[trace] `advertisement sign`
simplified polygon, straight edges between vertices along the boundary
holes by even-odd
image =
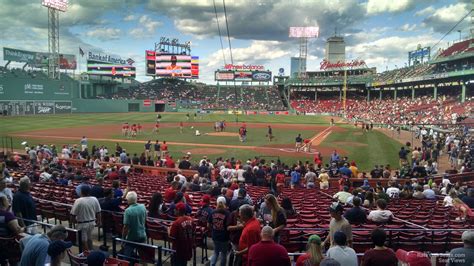
[[[320,68],[321,70],[340,69],[350,68],[351,69],[366,66],[366,64],[364,60],[355,60],[347,62],[339,61],[335,63],[331,63],[328,61],[324,59],[320,64]]]
[[[54,112],[54,106],[55,106],[54,102],[35,102],[35,114],[53,114]]]
[[[233,71],[229,71],[221,72],[217,71],[216,73],[215,71],[215,80],[218,81],[233,81],[234,79],[234,73]]]
[[[151,105],[151,100],[149,99],[145,99],[147,100],[143,100],[143,106],[148,107],[152,106]]]
[[[194,56],[182,54],[158,53],[154,51],[148,50],[146,52],[146,74],[150,76],[168,77],[187,78],[199,78],[199,56]]]
[[[72,105],[71,107],[71,102],[55,102],[54,105],[54,113],[56,114],[67,113],[71,113],[71,111]]]
[[[256,71],[252,72],[252,81],[262,82],[266,82],[271,81],[272,73],[268,71]]]
[[[224,69],[229,70],[263,70],[264,68],[264,66],[262,65],[244,65],[246,64],[240,65],[226,64],[224,67]]]
[[[235,78],[234,76],[235,81],[252,81],[252,72],[250,71],[235,71]]]
[[[136,78],[136,68],[132,64],[135,62],[130,58],[126,60],[119,57],[110,55],[88,52],[87,61],[87,74],[92,75],[97,75],[117,77],[127,77]]]
[[[319,27],[290,27],[289,30],[289,37],[298,38],[303,38],[303,37],[307,38],[311,38],[318,37],[319,35]]]
[[[21,50],[17,49],[8,48],[4,47],[3,52],[4,60],[9,61],[21,62],[28,63],[30,66],[38,68],[46,68],[48,64],[49,53],[38,52]],[[60,68],[63,69],[77,69],[77,60],[75,55],[67,54],[59,54]]]

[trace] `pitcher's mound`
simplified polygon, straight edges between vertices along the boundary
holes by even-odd
[[[193,155],[194,154],[205,155],[209,155],[222,154],[226,152],[224,149],[210,148],[194,148],[196,149],[191,149],[183,151],[184,155],[185,154],[189,152]]]
[[[207,135],[212,136],[231,137],[238,137],[239,135],[238,133],[228,132],[212,132],[210,133],[206,133]]]

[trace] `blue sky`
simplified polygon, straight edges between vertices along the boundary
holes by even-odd
[[[320,26],[320,37],[311,41],[309,45],[308,70],[318,70],[320,61],[324,58],[324,41],[333,34],[336,26],[339,34],[345,36],[347,59],[364,59],[370,67],[377,67],[378,72],[404,65],[407,61],[407,52],[416,48],[419,43],[423,46],[434,45],[456,22],[473,8],[471,0],[454,1],[420,0],[273,0],[226,0],[234,63],[261,64],[276,73],[281,66],[289,73],[290,57],[298,55],[298,41],[287,37],[289,26]],[[192,42],[192,53],[200,57],[200,82],[213,83],[213,72],[224,65],[212,0],[70,0],[69,12],[61,14],[61,52],[78,54],[78,48],[132,58],[136,61],[138,81],[149,80],[145,75],[144,51],[153,47],[155,41],[164,36]],[[0,0],[0,26],[0,46],[37,51],[47,51],[47,11],[40,4],[41,0]],[[458,28],[464,37],[468,37],[471,25],[469,17],[433,50],[447,47],[448,43],[459,39]],[[230,59],[224,21],[222,0],[215,0],[222,34],[226,59],[229,64]],[[81,70],[85,70],[85,61],[81,60]],[[0,52],[0,64],[6,64]]]

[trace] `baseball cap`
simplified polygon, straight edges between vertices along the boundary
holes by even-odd
[[[396,253],[396,256],[399,261],[408,264],[408,266],[431,266],[431,262],[428,256],[424,253],[417,251],[406,251],[402,249],[398,249]]]
[[[334,202],[330,205],[329,210],[331,212],[343,212],[344,209],[342,205],[337,202]]]
[[[220,197],[217,198],[217,204],[221,203],[225,205],[227,202],[225,197],[220,196]]]
[[[210,199],[211,199],[209,195],[208,196],[207,194],[203,196],[201,200],[200,205],[202,206],[210,204]]]
[[[317,244],[318,245],[322,244],[321,243],[321,240],[319,236],[317,235],[311,235],[308,239],[308,244],[313,243]]]
[[[72,247],[72,242],[68,241],[56,240],[49,244],[47,252],[48,255],[53,258],[58,256],[66,250]]]
[[[177,205],[176,203],[175,210],[178,212],[183,212],[186,210],[186,206],[185,203],[181,202],[180,201]]]
[[[87,265],[92,266],[102,266],[104,263],[106,259],[106,256],[103,252],[99,251],[92,251],[87,257]]]

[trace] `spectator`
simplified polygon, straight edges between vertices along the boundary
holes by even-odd
[[[376,201],[377,209],[370,212],[367,218],[372,221],[375,222],[380,223],[384,223],[389,221],[393,218],[393,214],[390,210],[386,210],[387,204],[385,200],[381,199],[380,199]]]
[[[276,199],[274,195],[268,194],[265,198],[265,204],[271,211],[271,220],[267,221],[272,228],[274,228],[274,230],[273,234],[275,237],[276,242],[279,243],[279,232],[285,228],[286,226],[286,220],[285,209],[281,208]]]
[[[123,229],[122,236],[124,240],[140,243],[146,243],[147,238],[145,230],[146,216],[146,209],[144,205],[137,203],[137,193],[133,191],[129,191],[126,196],[128,207],[124,212],[123,225]],[[129,244],[125,244],[124,251],[124,255],[129,258],[133,256],[134,251],[137,247]]]
[[[335,232],[340,231],[344,232],[346,234],[348,245],[351,246],[352,244],[352,228],[349,223],[342,215],[344,209],[341,204],[337,202],[333,202],[329,208],[330,214],[332,218],[331,218],[329,226],[329,235],[323,243],[323,247],[329,242],[331,247],[335,245],[333,237]]]
[[[347,237],[343,232],[339,231],[335,232],[333,237],[336,245],[328,249],[326,256],[333,259],[337,261],[342,265],[347,266],[358,266],[358,261],[357,256],[353,248],[347,247]]]
[[[315,181],[317,176],[316,175],[312,169],[310,168],[306,174],[305,173],[306,187],[309,188],[315,188]]]
[[[320,263],[324,257],[323,256],[321,249],[321,240],[319,236],[317,235],[311,235],[308,239],[306,250],[306,253],[297,258],[296,266],[315,266],[320,265]]]
[[[248,253],[248,265],[251,266],[282,265],[291,265],[286,249],[282,246],[278,244],[273,241],[274,236],[273,234],[274,230],[269,226],[264,226],[261,231],[261,241],[251,246]]]
[[[103,253],[105,252],[97,251],[91,251],[87,257],[87,265],[90,266],[103,266],[106,260],[106,255]]]
[[[4,196],[7,200],[9,205],[11,206],[12,204],[13,198],[13,194],[10,188],[6,187],[7,183],[5,179],[1,179],[0,182],[0,197]]]
[[[90,187],[89,180],[89,178],[85,176],[82,176],[82,172],[80,171],[76,171],[79,173],[77,177],[76,175],[76,179],[80,181],[80,184],[76,187],[75,191],[78,198],[81,197],[81,190],[82,186],[86,186]]]
[[[231,212],[236,210],[240,208],[239,207],[245,204],[251,204],[247,198],[247,193],[245,189],[241,188],[238,191],[238,195],[236,199],[231,200],[229,209],[230,209]]]
[[[118,199],[114,199],[113,197],[113,193],[112,189],[108,188],[104,190],[104,197],[100,199],[99,200],[99,204],[102,210],[106,211],[115,212],[120,212],[123,210],[119,208],[120,203],[120,200]]]
[[[281,207],[284,209],[286,217],[291,217],[296,215],[296,212],[294,208],[290,198],[286,197],[284,197],[281,202]]]
[[[120,181],[118,180],[114,180],[112,183],[113,191],[115,200],[116,199],[121,199],[123,196],[123,192],[121,188],[120,187]]]
[[[102,178],[98,178],[97,180],[97,184],[92,187],[91,192],[91,196],[96,197],[98,199],[103,198],[104,196],[104,190],[103,185],[104,179]]]
[[[51,241],[60,240],[64,240],[67,238],[68,234],[65,227],[61,225],[54,225],[51,229],[47,234],[38,234],[25,238],[21,240],[20,245],[22,248],[22,253],[21,257],[20,266],[44,266],[45,264],[50,262],[50,258],[48,255],[48,249]]]
[[[415,192],[413,194],[413,198],[418,199],[424,199],[425,197],[424,193],[423,192],[423,188],[419,185],[415,187]]]
[[[386,233],[381,229],[377,228],[372,231],[371,236],[372,241],[375,247],[371,249],[366,251],[362,259],[361,266],[378,266],[382,265],[387,266],[398,266],[398,261],[396,255],[392,249],[385,247]]]
[[[84,250],[93,250],[92,241],[92,232],[96,225],[96,221],[100,227],[101,215],[101,210],[100,205],[97,198],[90,196],[91,188],[88,186],[81,186],[81,198],[76,199],[71,210],[71,214],[73,217],[73,221],[77,224],[75,228],[82,231],[82,237],[81,242]]]
[[[234,253],[240,260],[242,265],[245,266],[248,264],[248,252],[251,247],[255,244],[259,242],[261,238],[260,235],[260,225],[259,221],[255,218],[253,209],[249,204],[245,204],[239,207],[239,212],[240,216],[242,223],[243,221],[244,226],[239,242],[238,250]]]
[[[349,192],[349,188],[348,186],[344,186],[342,191],[337,192],[333,197],[334,199],[339,200],[342,204],[346,204],[348,198],[352,196],[351,192],[350,194]]]
[[[453,199],[457,197],[457,195],[455,191],[453,190],[451,190],[449,194],[445,196],[442,202],[442,205],[446,207],[452,207],[453,205]]]
[[[345,213],[344,216],[349,222],[350,224],[354,224],[358,225],[366,223],[367,217],[366,212],[360,207],[361,203],[361,199],[358,197],[354,197],[352,201],[352,202],[354,206]]]
[[[72,247],[72,242],[67,242],[60,240],[55,240],[50,243],[48,247],[47,254],[50,256],[51,260],[50,266],[61,266],[61,261],[64,259],[66,254],[66,250]]]
[[[300,169],[295,168],[291,173],[291,188],[299,187],[301,176]]]
[[[221,266],[225,266],[227,259],[227,253],[229,246],[229,233],[227,229],[230,214],[226,206],[226,199],[223,197],[219,197],[217,200],[217,206],[216,208],[209,217],[209,227],[211,232],[211,236],[214,243],[214,253],[211,259],[211,265],[214,266],[216,265],[220,255],[222,255],[220,263]]]
[[[371,209],[372,208],[375,206],[374,195],[373,191],[369,190],[366,194],[365,201],[364,199],[363,207]]]
[[[474,218],[474,211],[466,205],[463,201],[458,198],[454,198],[453,201],[453,207],[458,213],[458,218],[457,216],[456,220],[467,221],[465,220],[470,220]]]
[[[166,189],[164,194],[164,198],[165,202],[169,202],[173,201],[176,196],[176,193],[178,189],[179,183],[180,182],[174,181],[170,184],[172,185]]]
[[[148,206],[148,216],[154,218],[162,218],[162,214],[163,216],[167,211],[166,205],[164,203],[162,194],[158,192],[157,192],[152,195],[152,197]]]
[[[213,209],[210,206],[210,202],[211,198],[208,194],[204,195],[203,196],[200,203],[201,207],[196,214],[196,218],[198,219],[198,224],[205,227],[207,224],[210,217],[211,213],[213,213]]]
[[[191,163],[189,161],[189,157],[190,156],[186,155],[183,160],[179,163],[178,168],[181,169],[190,169],[191,167]]]
[[[466,196],[462,197],[462,201],[470,208],[474,208],[474,188],[469,188]]]
[[[389,184],[389,188],[387,188],[386,193],[391,198],[399,198],[400,190],[396,185],[394,182],[390,181]]]
[[[401,249],[397,249],[396,256],[399,261],[402,265],[407,265],[426,266],[430,266],[432,265],[429,257],[425,253],[417,251],[406,251]]]
[[[474,230],[468,230],[462,233],[462,240],[464,244],[464,247],[454,249],[450,251],[449,258],[446,266],[448,266],[474,265]]]
[[[18,221],[14,215],[10,212],[7,210],[11,207],[10,206],[6,197],[4,196],[0,196],[0,237],[9,237],[18,235],[22,230],[22,228],[18,225]]]
[[[176,252],[172,259],[172,265],[179,266],[186,266],[187,261],[191,260],[192,256],[192,251],[194,243],[194,229],[193,222],[191,217],[185,215],[186,209],[185,203],[181,202],[176,205],[175,212],[177,217],[175,221],[171,224],[169,231],[169,235],[172,243],[172,247]]]
[[[423,187],[424,191],[423,189],[423,194],[426,199],[430,199],[431,200],[436,199],[436,195],[434,191],[431,189],[429,185],[424,185]]]
[[[24,221],[20,218],[22,218],[34,221],[36,220],[36,207],[32,197],[30,193],[30,188],[31,184],[28,177],[24,177],[20,179],[18,191],[14,194],[13,199],[13,204],[12,208],[13,212],[18,219],[19,217],[19,225],[22,227],[28,226],[33,224],[35,222]],[[34,230],[33,228],[29,230]]]

